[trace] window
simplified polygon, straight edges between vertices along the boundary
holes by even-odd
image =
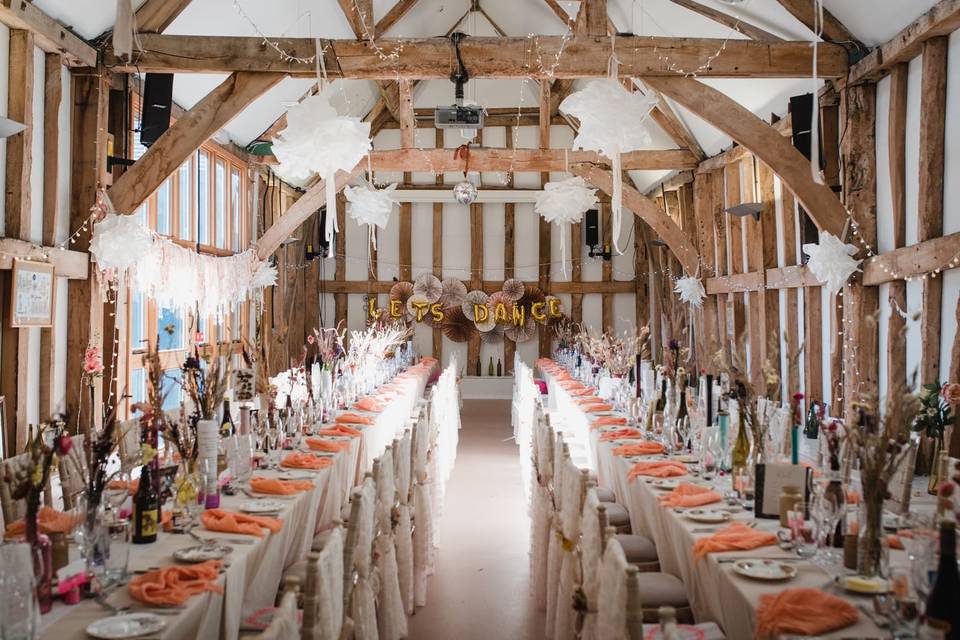
[[[235,168],[231,170],[231,228],[232,232],[231,247],[234,251],[238,251],[242,250],[241,243],[242,219],[242,211],[240,194],[241,190],[241,178],[239,170]]]
[[[179,406],[181,399],[181,387],[180,383],[181,377],[181,370],[178,368],[164,370],[164,375],[162,388],[163,400],[162,406],[165,411],[175,409]]]
[[[199,232],[198,237],[199,244],[209,245],[210,241],[209,224],[210,206],[210,196],[209,183],[210,179],[209,170],[209,155],[201,150],[198,157],[198,200],[197,204],[198,228]]]
[[[141,293],[135,293],[130,296],[130,350],[135,352],[143,349],[147,339],[147,330],[146,301],[145,296]]]
[[[158,347],[160,351],[177,350],[183,348],[185,343],[184,336],[184,331],[182,319],[179,313],[173,310],[165,308],[161,308],[158,313],[157,321],[158,329]]]
[[[218,160],[216,164],[215,187],[215,200],[216,216],[215,220],[216,238],[216,248],[226,248],[227,228],[228,221],[227,217],[226,186],[226,167],[223,161]]]
[[[157,215],[156,230],[158,234],[168,236],[172,234],[171,204],[172,180],[168,178],[157,191]]]
[[[131,403],[137,403],[146,401],[146,370],[142,368],[132,369],[130,377],[129,393],[131,397]]]
[[[182,240],[192,240],[194,234],[193,211],[194,196],[191,188],[192,182],[193,161],[192,158],[184,163],[180,168],[178,172],[178,192],[179,222],[178,237]]]

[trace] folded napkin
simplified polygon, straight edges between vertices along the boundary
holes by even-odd
[[[343,436],[358,437],[361,435],[361,431],[345,424],[337,424],[332,427],[320,430],[317,435],[324,436]]]
[[[622,445],[617,447],[613,450],[613,454],[619,456],[637,456],[658,454],[664,452],[664,447],[661,443],[652,441],[643,441],[641,442]],[[667,461],[657,461],[650,463],[639,463],[642,464],[647,464],[664,463],[676,465],[683,470],[683,473],[677,475],[684,475],[686,472],[686,467],[683,463]]]
[[[205,562],[191,565],[177,565],[149,571],[145,574],[133,577],[128,584],[128,592],[133,599],[149,605],[162,606],[174,606],[183,604],[192,596],[208,591],[222,594],[223,588],[216,582],[222,562],[215,560]]]
[[[589,395],[595,393],[598,389],[591,387],[584,387],[580,389],[569,390],[569,393],[574,396],[584,396]]]
[[[595,403],[597,404],[592,404],[582,407],[583,411],[587,413],[595,413],[607,411],[611,411],[613,408],[611,404],[601,403]]]
[[[264,536],[262,529],[266,528],[275,533],[280,531],[283,524],[282,520],[275,518],[256,516],[218,509],[209,509],[201,513],[201,520],[206,530],[249,535],[260,537]]]
[[[682,483],[675,489],[667,494],[659,497],[660,504],[665,507],[697,507],[718,502],[722,500],[722,496],[708,488],[701,486],[688,483]]]
[[[715,534],[696,541],[693,548],[695,559],[699,559],[710,553],[740,550],[750,550],[765,546],[774,545],[778,542],[776,535],[755,530],[742,522],[734,522]]]
[[[796,588],[784,590],[774,594],[764,594],[760,596],[760,602],[757,612],[756,638],[773,638],[785,635],[817,636],[849,626],[858,621],[859,615],[855,607],[843,599],[812,588]]]
[[[622,416],[599,416],[591,424],[591,429],[596,429],[602,426],[619,426],[626,425],[627,421],[627,418]]]
[[[629,428],[606,432],[600,435],[600,441],[606,441],[629,438],[641,438],[642,434],[639,430],[630,428]]]
[[[365,411],[378,413],[383,411],[384,405],[374,398],[369,396],[359,399],[354,405],[354,408]]]
[[[329,457],[319,457],[312,454],[299,452],[295,451],[287,455],[281,462],[281,466],[287,468],[314,469],[322,469],[333,465],[333,459]]]
[[[291,495],[312,489],[315,486],[313,482],[306,480],[284,480],[259,476],[251,477],[250,484],[250,490],[258,493],[278,495]]]
[[[656,461],[643,461],[635,464],[628,474],[628,480],[632,480],[639,476],[646,476],[662,478],[682,476],[687,474],[687,470],[686,465],[680,462],[665,460],[658,460]]]
[[[126,489],[131,496],[136,494],[139,484],[139,479],[135,479],[130,481],[120,480],[111,480],[106,484],[106,488],[112,490],[119,490]]]
[[[47,506],[42,506],[38,512],[39,531],[45,534],[58,533],[69,534],[78,522],[78,516],[62,512]],[[24,520],[18,520],[7,525],[3,536],[8,539],[24,537],[26,529]]]
[[[604,403],[604,400],[598,397],[592,396],[583,397],[575,398],[574,402],[579,405],[587,405]]]
[[[350,446],[350,442],[341,440],[326,440],[319,438],[306,438],[305,442],[310,449],[315,451],[330,452],[336,453],[337,452],[349,450]]]
[[[335,418],[335,422],[339,424],[359,424],[370,425],[374,423],[374,418],[367,416],[363,416],[350,412],[346,412],[339,415]]]

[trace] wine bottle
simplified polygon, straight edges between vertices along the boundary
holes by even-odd
[[[152,476],[153,471],[151,465],[142,465],[140,479],[133,503],[133,526],[132,543],[137,544],[144,544],[156,542],[161,519],[159,494],[155,488]]]
[[[482,375],[482,365],[479,356],[476,360],[476,364],[475,371],[477,377],[481,377]]]
[[[502,372],[502,364],[501,359],[498,358],[497,363],[496,369],[496,373],[497,377],[501,377],[503,375]]]
[[[493,377],[494,375],[494,365],[493,361],[492,356],[489,358],[488,371],[488,376]]]
[[[665,409],[666,405],[667,387],[667,381],[665,377],[661,381],[661,390],[658,398],[656,403],[656,407],[655,411],[662,413]]]
[[[953,521],[943,520],[940,526],[940,556],[935,580],[926,603],[926,616],[929,622],[943,623],[934,626],[941,627],[949,625],[945,638],[949,640],[960,640],[960,577],[958,573],[956,553],[956,525]]]
[[[229,400],[224,399],[223,402],[223,411],[220,429],[220,436],[224,438],[231,437],[234,433],[234,425],[232,421],[232,417],[230,411],[230,405]]]
[[[738,429],[734,445],[731,456],[731,465],[734,470],[745,468],[748,462],[750,447],[747,433],[746,418],[746,409],[741,402],[738,406]]]

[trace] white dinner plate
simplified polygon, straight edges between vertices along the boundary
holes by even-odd
[[[738,561],[733,564],[733,570],[740,575],[757,580],[768,581],[783,581],[791,579],[797,575],[797,568],[791,564],[772,559],[746,559]]]
[[[174,559],[178,561],[192,564],[204,562],[211,560],[221,560],[231,552],[231,548],[223,545],[216,544],[214,545],[198,545],[176,550],[173,554]]]
[[[683,515],[696,522],[713,524],[726,522],[730,520],[732,516],[729,512],[715,509],[706,509],[696,508],[685,511]]]
[[[86,629],[87,634],[92,637],[103,640],[117,640],[138,637],[155,634],[164,629],[166,623],[163,618],[155,614],[141,612],[112,616],[98,620],[90,624]]]
[[[281,501],[274,499],[259,499],[245,502],[240,505],[240,510],[246,513],[254,514],[261,513],[274,513],[283,509],[285,505]]]
[[[879,577],[873,577],[869,578],[861,576],[843,576],[836,579],[840,586],[846,590],[854,593],[871,595],[887,593],[889,590],[889,584],[887,580]]]
[[[672,477],[671,479],[660,479],[654,480],[651,484],[654,488],[667,491],[671,491],[675,489],[680,485],[681,481]]]
[[[278,474],[278,478],[284,480],[312,480],[316,474],[302,471],[283,471]]]
[[[681,455],[675,456],[671,459],[681,462],[686,463],[699,463],[699,458],[695,456],[688,454],[683,454]]]

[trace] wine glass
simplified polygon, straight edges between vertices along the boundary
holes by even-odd
[[[811,515],[811,504],[802,500],[798,500],[791,509],[787,510],[787,518],[788,526],[797,556],[803,559],[813,559],[817,554],[819,543],[819,538],[816,520]]]
[[[25,640],[36,637],[39,612],[36,591],[36,583],[32,550],[28,543],[0,544],[0,637]]]

